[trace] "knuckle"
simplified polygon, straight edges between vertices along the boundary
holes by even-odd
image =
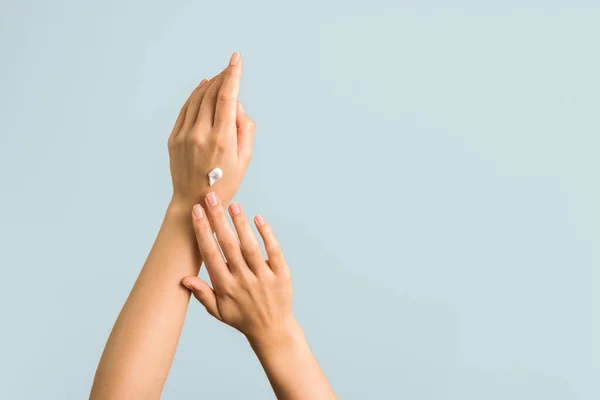
[[[202,144],[202,140],[201,136],[196,134],[191,133],[187,135],[186,136],[185,140],[189,145],[196,146],[201,146]]]
[[[228,237],[226,238],[220,239],[219,242],[222,248],[231,249],[233,249],[238,246],[238,244],[236,240],[232,238]]]
[[[220,217],[223,215],[223,211],[221,206],[217,205],[215,206],[209,206],[208,209],[209,210],[208,213],[213,217]],[[219,239],[219,242],[221,242],[221,238],[217,238]]]
[[[206,222],[204,218],[203,219],[197,220],[195,220],[194,225],[197,233],[202,234],[203,234],[210,230],[210,225]]]
[[[287,282],[291,282],[291,277],[292,279],[291,272],[291,271],[287,263],[284,263],[282,267],[282,278]]]
[[[216,100],[218,104],[221,104],[228,105],[232,103],[237,101],[230,93],[220,92],[219,93]]]
[[[208,90],[205,94],[205,95],[202,102],[207,101],[210,103],[214,103],[217,100],[218,96],[218,92],[214,90]]]
[[[252,156],[253,156],[252,150],[244,150],[240,151],[239,155],[241,159],[247,162],[249,162],[252,160]]]
[[[268,269],[267,269],[265,274],[261,276],[261,278],[264,282],[266,284],[270,286],[272,286],[277,285],[278,281],[278,277]]]
[[[262,254],[260,247],[255,243],[244,245],[242,249],[244,253],[245,253],[249,256],[254,257]]]
[[[260,282],[258,278],[252,273],[248,273],[243,275],[243,289],[249,294],[250,294],[254,291],[260,286]]]
[[[217,147],[218,139],[216,136],[211,134],[203,140],[203,144],[207,147],[209,148],[213,148]]]
[[[227,67],[226,76],[229,77],[235,77],[239,75],[240,74],[240,70],[237,68],[229,67],[228,69]]]
[[[235,288],[233,283],[229,280],[223,280],[225,281],[219,283],[218,286],[218,290],[220,295],[228,297],[231,297],[235,291]]]
[[[216,150],[219,151],[223,151],[227,149],[228,145],[227,139],[220,134],[216,134],[214,135],[210,135],[206,140],[206,146],[210,149]]]
[[[202,252],[203,256],[207,261],[211,262],[215,262],[221,255],[219,250],[212,246],[210,247],[205,247]]]
[[[223,80],[225,83],[235,79],[237,79],[241,72],[239,69],[235,68],[228,68],[223,74]]]
[[[184,142],[185,142],[187,136],[186,133],[186,128],[184,127],[182,127],[182,129],[176,137],[174,138],[173,145],[174,146],[178,145]]]
[[[270,242],[270,243],[265,245],[268,252],[272,254],[280,254],[281,252],[281,248],[278,242]]]
[[[222,140],[217,140],[215,145],[215,149],[221,152],[223,152],[228,149],[228,145],[226,141],[221,139]]]
[[[189,103],[188,104],[188,110],[193,110],[198,108],[200,103],[200,98],[198,94],[200,94],[198,92],[194,92],[194,93],[190,99]]]

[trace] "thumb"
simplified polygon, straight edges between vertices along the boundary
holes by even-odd
[[[246,114],[241,102],[238,101],[238,107],[236,120],[238,145],[238,153],[239,157],[249,161],[252,155],[252,150],[256,125],[252,119]]]
[[[216,296],[214,290],[203,280],[194,276],[186,277],[180,282],[191,291],[194,296],[206,309],[209,314],[218,319],[221,320],[218,308]]]

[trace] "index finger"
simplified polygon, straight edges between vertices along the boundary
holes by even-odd
[[[229,126],[236,127],[237,106],[242,68],[241,56],[236,51],[232,56],[228,67],[224,74],[223,81],[218,93],[215,109],[214,124],[216,128],[225,128]]]
[[[193,207],[193,224],[198,246],[202,259],[204,262],[211,281],[214,286],[217,286],[231,275],[214,236],[210,223],[202,206],[198,204]]]

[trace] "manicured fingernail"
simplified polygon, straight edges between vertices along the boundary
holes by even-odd
[[[232,66],[236,65],[239,61],[240,57],[239,53],[235,52],[231,57],[229,65]]]
[[[230,210],[231,214],[235,216],[236,215],[240,214],[241,211],[239,205],[236,203],[232,203],[230,206]]]
[[[266,222],[265,223],[265,219],[261,216],[263,215],[260,215],[260,214],[256,216],[256,221],[259,225],[264,226]]]
[[[197,204],[193,208],[194,217],[197,219],[202,219],[203,217],[203,211],[201,206]]]
[[[210,192],[206,197],[207,204],[210,206],[215,206],[218,204],[218,200],[216,195],[214,192]]]
[[[206,83],[207,81],[207,79],[203,79],[200,83],[198,87],[200,87]]]

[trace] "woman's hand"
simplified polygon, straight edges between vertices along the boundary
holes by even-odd
[[[292,312],[292,289],[290,271],[284,259],[282,252],[269,224],[259,215],[253,218],[264,244],[268,259],[264,259],[261,247],[239,205],[234,203],[228,207],[235,229],[230,224],[223,206],[217,195],[212,192],[207,195],[205,208],[198,204],[193,207],[193,223],[199,249],[206,266],[213,288],[196,276],[185,277],[182,282],[194,295],[212,316],[242,332],[248,339],[262,365],[278,399],[283,400],[329,400],[337,399],[311,351],[304,335]]]
[[[190,96],[181,111],[168,141],[173,189],[172,207],[188,210],[195,204],[202,200],[209,190],[216,191],[227,203],[232,199],[241,182],[251,157],[255,124],[246,114],[238,100],[242,63],[240,54],[234,53],[227,68],[218,75],[209,81],[203,80]],[[223,172],[223,177],[210,188],[207,174],[215,168],[220,168]]]
[[[214,289],[197,277],[185,277],[182,282],[195,296],[212,316],[242,332],[254,346],[260,346],[264,343],[274,344],[296,332],[298,328],[292,312],[292,289],[290,271],[284,259],[282,252],[269,224],[259,215],[253,219],[264,243],[268,257],[268,261],[264,259],[261,247],[246,217],[238,204],[234,203],[230,205],[229,210],[236,230],[230,224],[223,205],[216,194],[211,192],[206,196],[206,208],[196,204],[193,209],[193,222],[199,249]],[[227,262],[222,256],[219,246],[222,250]]]

